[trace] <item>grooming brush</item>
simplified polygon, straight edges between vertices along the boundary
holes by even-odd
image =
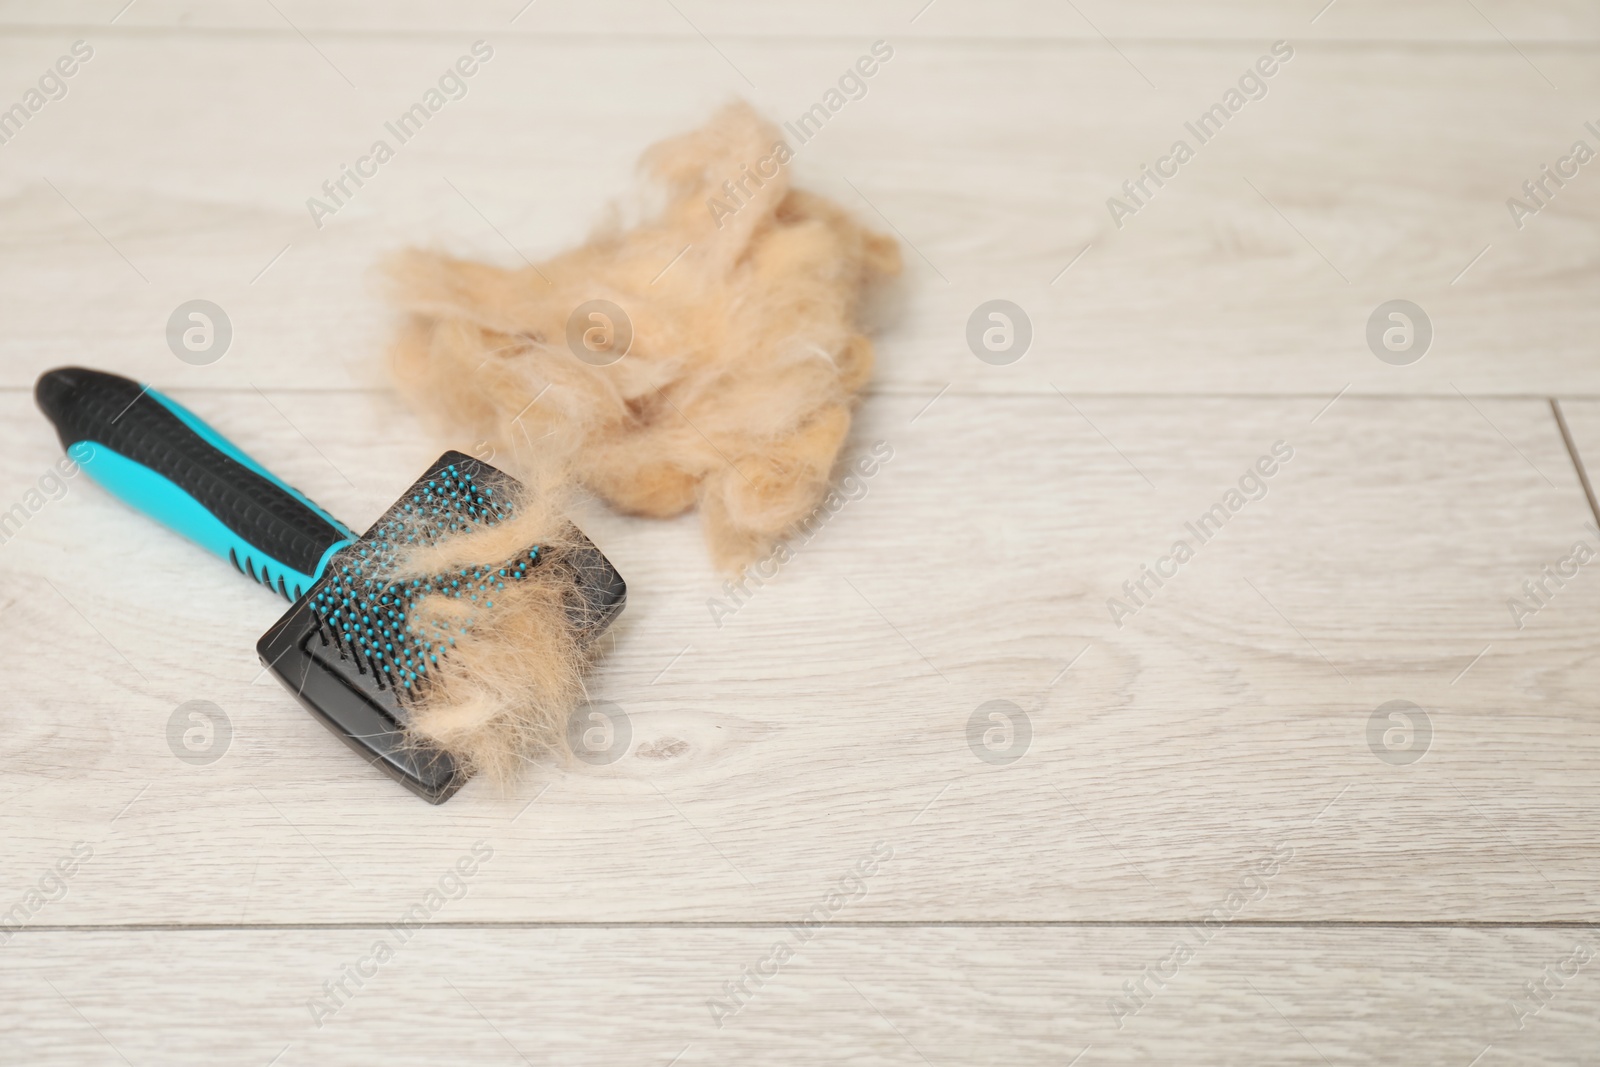
[[[509,516],[519,484],[503,471],[457,451],[446,452],[360,537],[176,402],[127,378],[83,368],[61,368],[42,374],[35,389],[37,404],[55,426],[64,448],[72,449],[82,468],[110,492],[232,563],[240,572],[284,596],[293,606],[256,644],[262,662],[305,708],[364,758],[431,803],[443,803],[468,777],[445,752],[419,744],[404,735],[409,709],[427,696],[430,669],[452,653],[452,633],[413,625],[412,606],[425,595],[442,595],[490,610],[495,593],[540,567],[559,567],[573,589],[566,601],[567,617],[582,641],[592,642],[625,607],[626,585],[607,559],[577,530],[567,551],[548,559],[533,545],[507,560],[431,577],[391,581],[395,561],[410,548],[499,523]]]

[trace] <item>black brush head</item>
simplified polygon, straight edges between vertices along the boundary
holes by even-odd
[[[464,784],[468,776],[444,753],[419,746],[404,735],[409,705],[426,695],[429,664],[448,654],[454,638],[443,632],[420,632],[411,620],[412,599],[437,592],[490,606],[496,590],[521,579],[532,567],[560,566],[568,572],[578,594],[569,602],[571,619],[586,641],[596,639],[625,607],[626,585],[611,563],[582,534],[559,561],[543,559],[537,545],[500,564],[400,583],[385,578],[386,566],[405,545],[496,523],[509,514],[508,496],[519,484],[496,467],[452,450],[442,455],[360,539],[338,552],[317,581],[257,643],[261,661],[307,709],[364,758],[431,803],[442,803]]]

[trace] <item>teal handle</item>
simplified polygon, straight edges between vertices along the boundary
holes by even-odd
[[[295,601],[318,579],[335,553],[355,539],[349,528],[272,473],[183,406],[153,390],[116,375],[80,368],[61,368],[42,375],[35,389],[37,404],[55,426],[64,448],[96,482],[124,501],[232,563],[243,573]]]

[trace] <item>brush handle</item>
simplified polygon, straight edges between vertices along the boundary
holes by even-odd
[[[336,550],[355,539],[348,528],[270,472],[189,411],[151,388],[115,374],[68,366],[44,373],[35,387],[37,405],[53,423],[67,452],[92,478],[121,499],[234,564],[243,573],[294,601],[316,581]]]

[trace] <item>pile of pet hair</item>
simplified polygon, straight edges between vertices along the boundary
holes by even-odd
[[[405,397],[450,434],[494,448],[495,461],[529,484],[515,520],[491,531],[451,539],[409,565],[426,574],[449,562],[495,563],[519,544],[548,544],[556,557],[568,529],[560,511],[572,488],[587,489],[624,513],[665,518],[698,506],[713,558],[733,570],[763,555],[823,498],[859,393],[870,375],[874,353],[856,318],[867,285],[900,269],[894,240],[864,229],[834,202],[790,187],[787,163],[792,154],[776,129],[745,104],[734,104],[698,130],[661,142],[646,151],[641,164],[665,199],[659,214],[630,229],[612,225],[575,248],[523,269],[504,269],[421,251],[406,251],[389,265],[396,296],[407,318],[393,352],[393,373]],[[580,629],[563,610],[558,567],[478,617],[409,725],[414,735],[475,768],[505,778],[529,757],[563,747],[564,723],[583,693],[582,674],[588,656]],[[574,315],[598,306],[600,317]]]

